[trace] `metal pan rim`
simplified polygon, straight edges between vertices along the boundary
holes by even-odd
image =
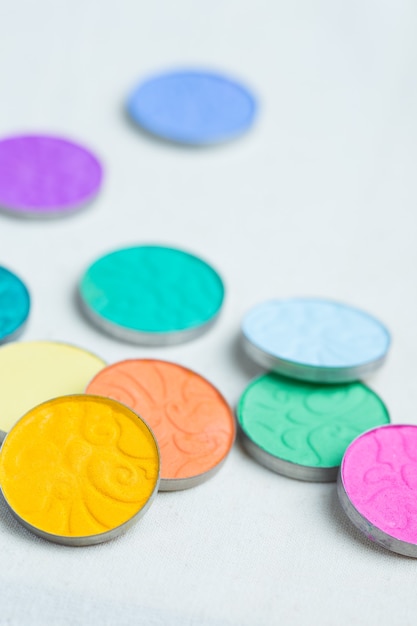
[[[151,347],[167,347],[191,341],[205,334],[217,321],[220,314],[220,310],[206,322],[197,326],[183,330],[166,331],[166,332],[135,330],[110,321],[104,317],[96,313],[85,301],[82,296],[80,289],[77,289],[77,296],[79,307],[84,316],[94,325],[94,327],[115,339],[128,343]]]
[[[11,506],[5,496],[0,485],[1,492],[10,512],[25,528],[41,538],[56,544],[64,545],[72,547],[84,547],[107,542],[120,536],[132,527],[148,510],[152,504],[158,492],[159,484],[159,477],[151,495],[144,506],[134,515],[122,524],[110,530],[99,534],[83,536],[78,536],[58,535],[44,531],[39,528],[32,525],[21,517]]]
[[[76,213],[81,212],[90,207],[90,206],[100,192],[101,185],[100,183],[100,188],[87,196],[79,202],[73,203],[69,203],[60,207],[58,206],[54,207],[47,211],[36,211],[36,207],[9,207],[5,205],[0,205],[0,213],[9,216],[24,220],[43,221],[53,221],[68,217]]]
[[[243,348],[246,353],[251,359],[266,368],[289,378],[293,378],[308,382],[330,384],[346,383],[353,382],[366,377],[376,371],[382,366],[386,359],[386,353],[378,359],[356,366],[340,367],[316,366],[289,361],[269,353],[260,348],[250,341],[242,331],[241,337]]]
[[[253,459],[268,469],[280,475],[297,480],[309,482],[336,482],[339,466],[327,467],[316,467],[303,465],[292,462],[273,455],[263,449],[254,442],[247,434],[238,420],[239,433],[243,446]]]
[[[179,478],[160,478],[159,491],[162,492],[173,492],[186,490],[203,484],[217,474],[226,461],[232,449],[235,440],[235,436],[231,447],[223,458],[216,465],[205,472],[191,477]]]
[[[342,509],[351,522],[361,534],[371,541],[394,553],[409,557],[417,558],[417,544],[406,542],[392,536],[386,533],[373,524],[362,514],[358,510],[351,501],[347,493],[343,483],[341,467],[338,472],[337,483],[337,492],[339,501]]]

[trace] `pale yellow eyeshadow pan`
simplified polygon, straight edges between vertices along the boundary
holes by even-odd
[[[82,393],[88,383],[106,364],[103,360],[83,349],[64,343],[48,341],[35,341],[12,343],[0,348],[0,379],[1,383],[0,404],[0,430],[8,432],[19,419],[32,408],[48,400],[59,396]]]

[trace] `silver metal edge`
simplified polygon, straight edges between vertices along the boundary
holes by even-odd
[[[105,397],[106,400],[110,399],[126,408],[137,416],[147,427],[155,443],[158,455],[158,476],[152,492],[149,498],[143,507],[127,521],[113,529],[99,534],[86,536],[75,536],[57,535],[43,531],[32,525],[17,514],[6,498],[1,483],[0,490],[5,502],[12,515],[27,529],[36,535],[44,539],[57,544],[75,547],[82,547],[107,542],[123,534],[131,527],[147,512],[154,500],[159,490],[161,460],[159,446],[155,436],[152,430],[145,420],[138,416],[136,412],[119,401]],[[91,394],[71,394],[66,396],[59,396],[59,398],[71,398],[75,396],[98,398],[104,397]],[[0,430],[0,437],[2,447],[10,431],[7,434]],[[53,398],[40,404],[33,408],[39,407],[58,398]],[[30,409],[14,426],[24,418],[24,417],[34,409]]]
[[[334,467],[316,467],[300,465],[280,458],[272,455],[261,448],[256,444],[252,440],[245,432],[238,419],[237,421],[239,426],[239,435],[243,445],[249,454],[259,463],[268,469],[276,473],[293,479],[311,482],[332,482],[336,481],[338,470],[338,466]]]
[[[337,479],[337,492],[341,508],[352,523],[366,538],[390,551],[409,557],[417,558],[417,545],[402,541],[387,534],[375,526],[357,510],[351,501],[345,489],[343,482],[341,469],[340,468]]]
[[[187,342],[195,339],[206,333],[216,322],[220,314],[221,306],[216,314],[208,321],[196,327],[180,331],[158,333],[139,331],[127,328],[111,322],[102,317],[93,311],[84,300],[79,288],[77,290],[77,297],[80,309],[87,319],[97,328],[108,335],[122,341],[139,345],[151,347],[167,347]]]
[[[79,212],[83,211],[89,207],[100,192],[102,187],[104,175],[103,174],[103,167],[100,162],[102,170],[102,174],[99,186],[96,191],[91,194],[79,203],[71,205],[67,208],[63,209],[56,208],[46,213],[33,213],[29,210],[22,209],[24,210],[14,209],[0,204],[0,213],[4,215],[13,217],[24,220],[43,221],[53,221],[68,217]]]
[[[287,377],[315,383],[333,384],[353,382],[365,377],[376,371],[382,366],[386,359],[387,354],[376,360],[354,367],[334,367],[312,366],[294,363],[271,355],[265,352],[251,342],[242,331],[241,339],[244,350],[249,357],[262,366],[268,369]]]
[[[245,135],[251,131],[256,122],[257,111],[255,110],[259,107],[256,106],[249,123],[245,128],[234,131],[224,136],[209,140],[193,141],[189,141],[182,139],[166,136],[155,130],[143,124],[141,120],[133,115],[130,109],[126,109],[125,113],[128,117],[131,123],[137,127],[143,134],[150,138],[162,143],[185,148],[199,150],[214,148],[223,145],[227,145],[237,141],[245,137]]]
[[[159,478],[151,495],[144,506],[132,517],[128,521],[113,529],[96,535],[75,537],[62,535],[57,535],[43,531],[38,528],[33,526],[18,515],[7,501],[2,490],[3,497],[6,503],[13,516],[27,529],[41,538],[57,544],[75,547],[83,547],[106,542],[116,538],[123,534],[129,529],[147,512],[154,500],[158,492]]]
[[[171,492],[189,489],[201,485],[215,475],[219,471],[226,461],[234,444],[232,445],[224,457],[220,460],[218,464],[206,472],[189,478],[174,479],[160,478],[159,492]]]

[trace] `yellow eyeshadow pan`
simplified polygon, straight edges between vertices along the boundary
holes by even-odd
[[[105,361],[83,349],[63,343],[50,341],[33,341],[12,343],[0,348],[0,378],[1,382],[0,405],[0,431],[7,432],[28,411],[42,402],[59,396],[82,393],[90,380],[105,366]]]
[[[158,446],[151,430],[131,409],[114,400],[92,395],[73,395],[52,399],[32,409],[18,421],[6,437],[0,452],[0,483],[2,492],[8,505],[15,516],[25,527],[42,537],[57,543],[80,546],[100,543],[114,538],[129,528],[149,507],[158,490],[160,462]]]

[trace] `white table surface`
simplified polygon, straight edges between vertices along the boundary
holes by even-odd
[[[2,0],[0,7],[0,136],[22,131],[56,132],[90,145],[104,161],[107,177],[101,194],[89,209],[62,221],[26,221],[0,215],[0,262],[25,278],[34,297],[31,318],[22,339],[57,339],[85,347],[109,361],[152,355],[185,364],[211,379],[234,406],[247,382],[261,370],[242,355],[237,342],[240,319],[247,308],[265,298],[298,295],[326,296],[359,306],[380,317],[391,328],[394,340],[387,365],[368,382],[386,401],[394,422],[417,423],[416,402],[417,308],[416,284],[417,50],[415,0],[213,0],[209,2],[117,0]],[[283,478],[257,465],[236,444],[224,467],[212,480],[192,490],[159,495],[147,515],[126,536],[96,547],[74,549],[45,542],[21,528],[0,501],[0,626],[83,624],[153,626],[280,624],[333,626],[415,624],[417,604],[417,561],[386,552],[362,538],[344,517],[338,505],[334,484],[310,484]],[[73,299],[79,275],[95,257],[119,246],[144,242],[157,242],[186,247],[211,261],[221,272],[227,284],[227,299],[219,322],[204,338],[174,348],[145,349],[113,340],[94,329],[80,316]],[[217,68],[243,78],[260,97],[260,115],[254,130],[238,141],[210,149],[184,149],[153,141],[134,129],[123,115],[123,102],[130,88],[143,76],[178,64]]]

